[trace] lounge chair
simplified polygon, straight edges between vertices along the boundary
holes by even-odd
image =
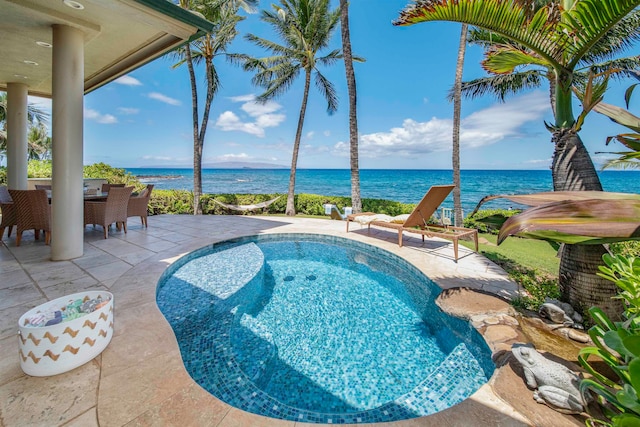
[[[369,232],[372,225],[397,230],[399,247],[403,245],[403,232],[421,234],[423,242],[425,237],[438,237],[453,241],[455,261],[458,261],[458,239],[471,237],[475,244],[475,251],[478,252],[478,233],[476,229],[430,224],[429,220],[438,207],[453,189],[455,185],[437,185],[431,187],[420,202],[410,214],[393,217],[377,214],[370,212],[348,215],[347,220],[346,231],[349,232],[349,223],[354,221],[367,226]]]

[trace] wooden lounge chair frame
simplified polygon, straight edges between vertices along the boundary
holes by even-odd
[[[372,220],[367,224],[369,233],[372,225],[387,228],[393,229],[398,231],[398,246],[403,247],[403,232],[408,232],[421,235],[423,243],[426,237],[437,237],[449,240],[453,242],[454,250],[454,256],[456,263],[458,259],[458,241],[462,238],[469,238],[473,239],[475,246],[475,251],[478,252],[478,231],[474,229],[459,227],[434,225],[427,223],[438,207],[445,199],[453,189],[455,185],[437,185],[432,186],[415,208],[404,223],[396,223]],[[347,215],[346,231],[349,232],[349,223],[356,220],[357,216],[376,215],[370,212]]]

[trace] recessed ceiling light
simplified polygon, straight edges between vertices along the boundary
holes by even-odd
[[[63,3],[67,6],[77,10],[83,10],[84,8],[84,6],[80,3],[76,1],[72,0],[64,0]]]
[[[41,41],[36,41],[36,43],[37,45],[42,47],[51,48],[52,46],[53,45],[47,42]]]
[[[28,79],[28,77],[24,75],[18,74],[13,74],[15,75],[13,76],[17,78]]]
[[[36,65],[34,66],[40,65],[37,62],[29,60],[24,60],[23,62],[28,65]]]

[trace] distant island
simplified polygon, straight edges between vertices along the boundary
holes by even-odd
[[[202,163],[202,169],[288,169],[290,166],[276,164],[257,162],[218,162],[214,163]],[[170,166],[166,165],[160,166],[141,166],[134,169],[193,169],[192,165],[178,165]]]

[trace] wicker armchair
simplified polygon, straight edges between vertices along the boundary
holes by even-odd
[[[146,228],[148,227],[147,219],[148,211],[148,206],[150,198],[154,185],[150,184],[137,196],[129,198],[127,213],[127,217],[138,216],[141,218],[142,225]]]
[[[127,209],[128,203],[133,187],[126,187],[122,188],[114,187],[110,189],[106,202],[100,201],[85,201],[84,206],[84,219],[85,227],[87,224],[100,225],[104,228],[104,238],[108,239],[108,229],[111,224],[115,222],[117,226],[122,225],[126,234],[127,230],[126,226],[127,216]]]
[[[0,211],[2,215],[0,223],[0,240],[3,238],[4,232],[6,228],[8,228],[8,232],[7,236],[10,237],[13,229],[13,227],[17,225],[17,217],[14,203],[10,195],[7,187],[3,185],[4,186],[0,186]]]
[[[33,229],[36,240],[39,239],[40,230],[44,230],[45,240],[45,244],[49,245],[51,237],[51,232],[50,207],[47,195],[45,190],[9,190],[10,195],[14,202],[16,212],[17,222],[16,246],[20,246],[21,239],[23,231]]]
[[[104,193],[108,193],[111,187],[112,188],[121,188],[125,187],[125,184],[112,184],[104,183],[103,185],[102,183],[101,192]]]

